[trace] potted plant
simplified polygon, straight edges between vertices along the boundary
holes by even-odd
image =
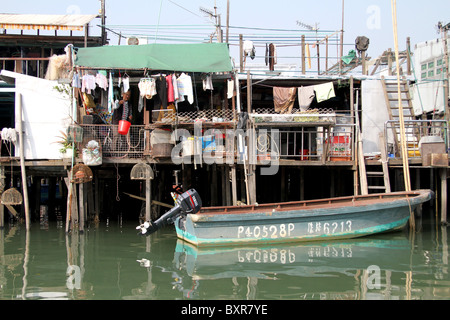
[[[62,158],[68,158],[77,157],[77,155],[78,151],[76,146],[77,145],[73,146],[71,139],[70,140],[66,132],[60,131],[61,135],[57,137],[61,139],[61,140],[55,142],[61,145],[61,148],[59,149]]]

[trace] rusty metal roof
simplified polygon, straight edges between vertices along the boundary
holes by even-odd
[[[82,31],[85,25],[98,16],[96,15],[81,15],[77,14],[65,15],[49,15],[27,14],[0,14],[0,28],[7,29],[32,30],[65,30]]]

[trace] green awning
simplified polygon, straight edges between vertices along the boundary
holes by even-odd
[[[204,43],[202,44],[159,44],[137,45],[110,46],[81,48],[78,49],[75,65],[81,67],[100,69],[144,69],[166,71],[193,72],[228,72],[232,71],[232,66],[227,44],[223,43]]]

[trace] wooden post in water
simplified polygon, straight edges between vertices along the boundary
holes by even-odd
[[[84,183],[82,183],[78,185],[79,193],[79,230],[82,234],[84,232],[85,216],[86,207],[85,204],[85,192]]]
[[[2,190],[0,190],[0,196],[2,192],[3,194],[5,183],[5,176],[4,174],[5,170],[3,165],[0,165],[0,185],[2,186]],[[4,205],[0,203],[0,229],[3,229],[4,227]]]
[[[18,124],[19,138],[19,147],[20,161],[22,181],[22,188],[24,203],[25,210],[26,230],[30,230],[31,225],[29,204],[27,184],[25,165],[24,154],[24,148],[22,120],[22,95],[19,93],[16,95],[18,108],[17,113],[18,118],[17,120]]]
[[[447,172],[447,168],[442,168],[440,169],[441,187],[441,223],[446,225],[447,221]]]

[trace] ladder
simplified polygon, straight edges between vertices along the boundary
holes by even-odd
[[[399,153],[401,149],[400,146],[400,108],[398,102],[398,85],[397,80],[387,80],[383,75],[381,79],[389,118],[393,123],[392,128],[395,146],[395,150]],[[419,147],[418,148],[419,142],[417,138],[417,131],[416,133],[412,124],[408,125],[408,121],[412,121],[415,120],[415,116],[408,83],[404,77],[400,83],[401,94],[402,102],[403,116],[405,123],[405,129],[407,140],[407,151],[409,156],[420,156]]]
[[[358,111],[356,111],[356,132],[357,142],[356,146],[357,152],[357,163],[359,171],[360,189],[362,195],[367,195],[371,192],[374,191],[378,193],[382,193],[382,189],[386,193],[390,193],[391,191],[389,174],[388,167],[388,159],[387,155],[385,138],[383,133],[380,133],[379,138],[380,138],[381,156],[381,171],[367,171],[362,145],[362,141],[359,116],[358,115]],[[380,178],[384,179],[380,183]]]
[[[380,133],[379,139],[380,137],[381,159],[381,171],[367,171],[366,174],[368,194],[369,192],[374,191],[377,193],[383,192],[390,193],[391,191],[389,174],[388,167],[388,160],[386,148],[385,138],[383,134],[384,133]]]

